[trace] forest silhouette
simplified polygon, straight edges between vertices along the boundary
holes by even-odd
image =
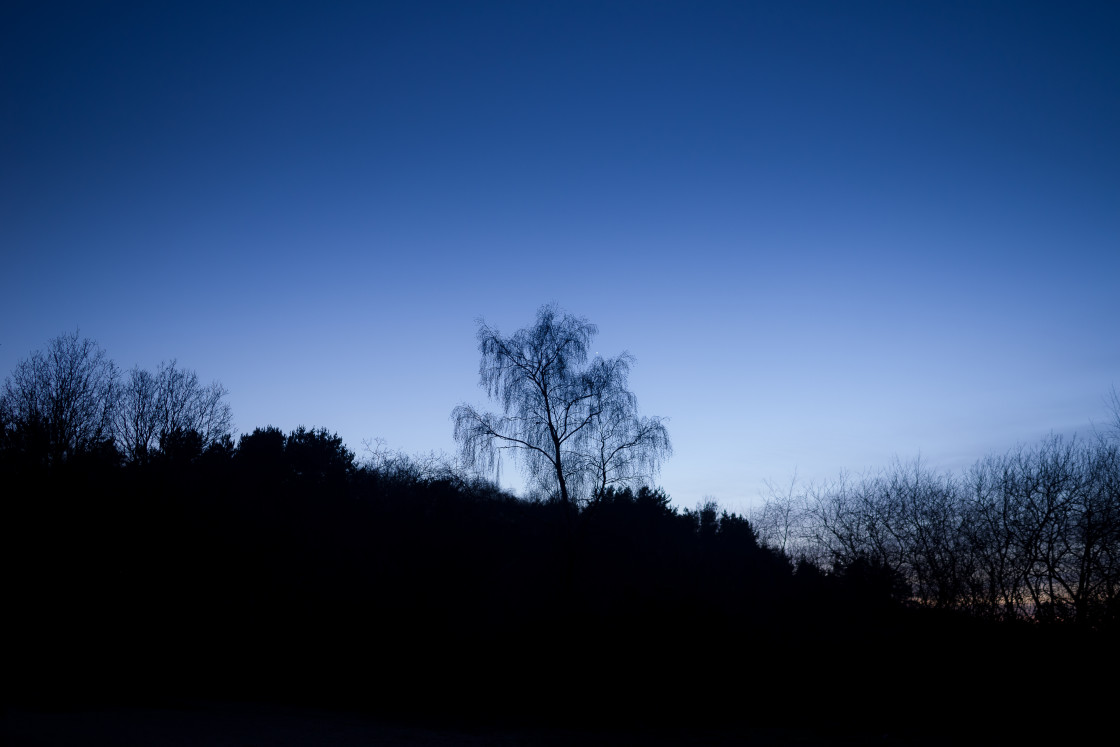
[[[977,464],[970,482],[902,468],[854,485],[834,485],[773,499],[753,518],[730,513],[711,501],[683,511],[648,480],[576,490],[518,497],[453,462],[379,453],[361,461],[330,429],[260,427],[234,440],[224,390],[173,364],[123,377],[96,344],[73,334],[54,339],[7,378],[0,410],[7,702],[57,705],[186,697],[243,699],[349,708],[428,719],[731,729],[758,725],[893,730],[917,733],[1066,733],[1105,714],[1113,701],[1120,613],[1120,441],[1107,437],[1071,443],[1057,440]]]

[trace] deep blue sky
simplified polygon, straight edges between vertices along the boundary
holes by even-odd
[[[454,450],[449,412],[460,401],[485,404],[477,382],[476,317],[512,333],[550,300],[600,325],[599,352],[637,356],[631,383],[644,413],[667,416],[676,451],[660,481],[681,506],[708,495],[739,508],[756,499],[763,480],[820,479],[916,455],[951,468],[1052,432],[1073,432],[1105,418],[1103,397],[1120,372],[1120,4],[739,2],[55,3],[7,2],[0,13],[0,373],[57,334],[80,327],[125,368],[172,359],[228,386],[239,431],[265,424],[327,426],[360,451],[361,439],[378,437],[405,451]]]

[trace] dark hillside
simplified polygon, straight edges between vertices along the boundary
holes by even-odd
[[[4,603],[8,620],[5,685],[9,702],[27,704],[154,702],[169,698],[244,699],[475,723],[702,725],[713,727],[883,724],[923,732],[953,731],[967,713],[991,713],[991,726],[1023,712],[1023,693],[1045,691],[1053,707],[1090,707],[1108,694],[1079,676],[1111,671],[1115,634],[1066,626],[1003,625],[904,604],[891,570],[860,561],[825,573],[760,546],[748,521],[710,504],[679,512],[659,490],[607,490],[577,512],[558,503],[521,501],[484,483],[359,468],[338,439],[325,431],[264,431],[202,449],[197,439],[180,439],[142,464],[122,465],[109,448],[47,468],[8,450],[4,464]]]

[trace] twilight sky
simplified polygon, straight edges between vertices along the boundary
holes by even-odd
[[[551,301],[600,325],[597,352],[636,356],[631,382],[644,414],[666,415],[675,450],[659,481],[679,506],[693,506],[706,494],[737,510],[755,502],[764,481],[819,480],[915,456],[950,469],[1052,432],[1087,432],[1105,417],[1104,396],[1120,371],[1120,3],[932,2],[272,2],[64,3],[4,2],[0,34],[0,376],[54,335],[80,328],[125,368],[173,359],[227,385],[239,432],[258,426],[326,426],[359,452],[366,437],[409,452],[454,451],[449,414],[458,402],[486,404],[478,383],[477,317],[508,333],[530,323],[539,305]],[[519,485],[510,466],[502,482]]]

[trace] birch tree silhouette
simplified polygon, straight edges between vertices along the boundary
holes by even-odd
[[[659,418],[637,418],[635,397],[625,386],[631,358],[625,354],[608,360],[598,356],[588,364],[590,344],[599,329],[586,319],[562,312],[552,304],[539,308],[535,324],[508,337],[479,320],[480,384],[501,406],[501,413],[482,412],[464,403],[453,409],[454,434],[466,462],[487,470],[495,469],[505,451],[517,455],[531,480],[554,491],[564,506],[569,508],[579,494],[593,483],[603,486],[628,482],[642,471],[653,470],[669,452],[668,435]]]

